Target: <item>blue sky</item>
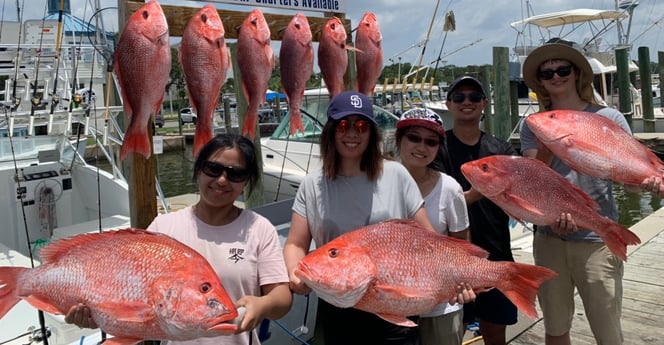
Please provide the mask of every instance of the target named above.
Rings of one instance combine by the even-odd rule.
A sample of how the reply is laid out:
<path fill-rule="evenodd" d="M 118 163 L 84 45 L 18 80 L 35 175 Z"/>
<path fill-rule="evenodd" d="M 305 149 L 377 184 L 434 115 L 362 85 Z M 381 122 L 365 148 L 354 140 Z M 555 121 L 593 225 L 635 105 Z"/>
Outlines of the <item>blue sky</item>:
<path fill-rule="evenodd" d="M 435 61 L 440 53 L 445 63 L 460 66 L 492 63 L 493 47 L 507 47 L 512 52 L 517 43 L 517 31 L 510 27 L 510 23 L 521 20 L 529 15 L 560 11 L 578 8 L 579 0 L 549 0 L 545 1 L 505 0 L 441 0 L 422 60 L 423 64 Z M 384 64 L 398 63 L 400 57 L 402 62 L 418 63 L 424 46 L 416 44 L 424 42 L 432 19 L 437 0 L 346 0 L 346 16 L 355 27 L 365 11 L 374 11 L 377 15 L 383 36 Z M 652 61 L 656 61 L 658 49 L 664 51 L 664 0 L 641 0 L 635 9 L 630 34 L 634 48 L 631 54 L 632 60 L 637 58 L 637 47 L 648 45 Z M 43 15 L 45 0 L 28 0 L 29 4 L 24 14 L 25 18 L 39 19 Z M 91 0 L 71 0 L 73 13 L 82 18 L 88 19 L 92 11 L 84 5 L 95 2 Z M 582 7 L 611 10 L 616 6 L 616 0 L 587 0 Z M 16 20 L 16 0 L 3 0 L 5 8 L 3 15 L 4 20 Z M 456 30 L 447 32 L 447 38 L 443 29 L 445 14 L 449 11 L 453 11 L 456 23 Z M 207 2 L 172 0 L 161 0 L 160 4 L 174 4 L 192 7 L 200 7 Z M 618 42 L 616 30 L 610 30 L 602 36 L 605 48 Z M 253 7 L 216 4 L 217 8 L 226 8 L 247 11 Z M 568 36 L 574 40 L 581 41 L 591 33 L 578 29 L 577 33 L 586 35 Z M 114 25 L 115 11 L 106 11 L 108 26 Z M 117 1 L 99 0 L 102 7 L 116 6 Z M 265 13 L 285 13 L 274 8 L 263 8 Z M 304 12 L 310 16 L 322 16 L 321 12 Z M 537 39 L 542 37 L 536 34 L 531 44 L 538 44 Z M 273 42 L 273 49 L 278 52 L 278 42 Z"/>

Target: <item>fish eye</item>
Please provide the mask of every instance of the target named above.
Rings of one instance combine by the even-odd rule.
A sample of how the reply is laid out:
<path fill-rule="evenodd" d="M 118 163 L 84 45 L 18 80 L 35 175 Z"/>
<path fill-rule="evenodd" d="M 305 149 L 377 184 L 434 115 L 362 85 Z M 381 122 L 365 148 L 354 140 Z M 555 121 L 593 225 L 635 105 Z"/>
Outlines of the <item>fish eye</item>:
<path fill-rule="evenodd" d="M 331 257 L 333 258 L 338 256 L 338 250 L 335 248 L 333 248 L 328 251 L 328 252 L 330 256 Z"/>
<path fill-rule="evenodd" d="M 208 19 L 206 15 L 204 14 L 201 15 L 201 19 L 203 22 L 207 22 Z"/>
<path fill-rule="evenodd" d="M 143 11 L 142 13 L 142 17 L 145 19 L 146 19 L 150 16 L 149 15 L 147 11 Z"/>
<path fill-rule="evenodd" d="M 210 283 L 203 283 L 200 288 L 200 290 L 202 293 L 206 293 L 210 291 L 211 290 L 211 286 Z"/>
<path fill-rule="evenodd" d="M 484 163 L 485 164 L 482 164 L 480 168 L 481 168 L 482 171 L 486 172 L 490 169 L 489 168 L 488 164 Z"/>
<path fill-rule="evenodd" d="M 549 118 L 555 118 L 556 117 L 556 113 L 551 113 L 550 115 L 549 113 Z"/>

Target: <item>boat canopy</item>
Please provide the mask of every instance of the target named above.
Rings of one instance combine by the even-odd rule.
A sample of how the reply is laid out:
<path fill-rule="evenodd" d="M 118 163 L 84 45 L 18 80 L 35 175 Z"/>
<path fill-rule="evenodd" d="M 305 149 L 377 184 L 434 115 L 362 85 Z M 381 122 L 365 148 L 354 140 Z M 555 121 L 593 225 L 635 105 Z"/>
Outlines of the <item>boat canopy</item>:
<path fill-rule="evenodd" d="M 560 26 L 570 24 L 580 23 L 597 20 L 621 20 L 629 17 L 624 11 L 588 9 L 574 9 L 571 10 L 555 12 L 532 16 L 522 20 L 510 24 L 514 29 L 530 24 L 545 28 Z"/>

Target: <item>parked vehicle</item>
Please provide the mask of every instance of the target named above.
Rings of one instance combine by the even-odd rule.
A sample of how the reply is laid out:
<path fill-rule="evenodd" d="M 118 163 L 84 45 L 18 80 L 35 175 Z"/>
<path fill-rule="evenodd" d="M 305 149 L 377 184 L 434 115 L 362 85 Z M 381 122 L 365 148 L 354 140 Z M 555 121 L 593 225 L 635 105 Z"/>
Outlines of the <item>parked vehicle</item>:
<path fill-rule="evenodd" d="M 155 115 L 154 121 L 154 125 L 158 127 L 158 128 L 162 128 L 163 127 L 165 122 L 163 114 L 161 110 Z"/>
<path fill-rule="evenodd" d="M 195 125 L 197 122 L 197 115 L 190 106 L 186 108 L 184 108 L 180 109 L 179 114 L 180 121 L 182 125 L 186 124 L 187 123 L 192 123 Z"/>

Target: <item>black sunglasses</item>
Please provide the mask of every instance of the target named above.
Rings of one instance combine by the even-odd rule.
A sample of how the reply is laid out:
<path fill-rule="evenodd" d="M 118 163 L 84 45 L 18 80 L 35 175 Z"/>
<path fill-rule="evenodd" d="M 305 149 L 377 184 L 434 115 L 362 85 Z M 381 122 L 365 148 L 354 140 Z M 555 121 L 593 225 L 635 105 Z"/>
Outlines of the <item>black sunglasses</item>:
<path fill-rule="evenodd" d="M 219 163 L 208 161 L 204 161 L 202 165 L 202 172 L 206 175 L 213 178 L 218 178 L 224 173 L 227 180 L 231 182 L 235 182 L 237 183 L 246 181 L 249 177 L 249 172 L 247 169 L 230 166 L 226 166 Z"/>
<path fill-rule="evenodd" d="M 452 102 L 457 103 L 463 103 L 466 98 L 467 98 L 471 101 L 469 102 L 477 103 L 483 100 L 484 99 L 484 95 L 480 92 L 476 91 L 474 91 L 467 94 L 459 92 L 453 93 L 451 97 Z"/>
<path fill-rule="evenodd" d="M 550 69 L 540 70 L 538 73 L 538 78 L 541 80 L 549 80 L 553 78 L 555 73 L 556 74 L 561 77 L 565 77 L 570 75 L 572 70 L 572 66 L 570 65 L 566 65 L 568 66 L 561 66 L 555 69 L 556 70 Z"/>
<path fill-rule="evenodd" d="M 430 147 L 435 147 L 439 145 L 440 141 L 435 139 L 427 138 L 423 138 L 418 135 L 411 133 L 406 133 L 405 136 L 408 140 L 409 141 L 415 144 L 419 144 L 420 142 L 424 141 L 425 145 L 429 146 Z"/>

